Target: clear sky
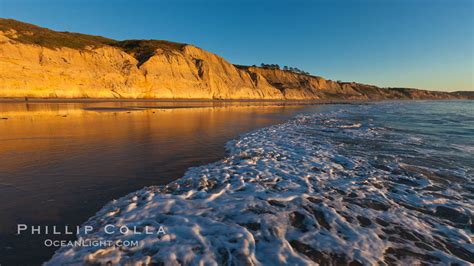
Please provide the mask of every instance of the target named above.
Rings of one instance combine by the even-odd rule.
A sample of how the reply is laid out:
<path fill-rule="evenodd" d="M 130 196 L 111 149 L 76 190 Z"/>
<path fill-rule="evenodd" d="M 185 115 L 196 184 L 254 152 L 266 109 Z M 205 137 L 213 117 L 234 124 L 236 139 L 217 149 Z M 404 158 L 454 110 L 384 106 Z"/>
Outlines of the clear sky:
<path fill-rule="evenodd" d="M 413 87 L 440 90 L 474 90 L 474 0 L 334 0 L 253 1 L 249 0 L 232 1 L 218 0 L 115 1 L 111 0 L 95 1 L 61 0 L 51 1 L 29 0 L 0 0 L 0 17 L 16 19 L 56 30 L 79 32 L 105 36 L 116 39 L 161 39 L 193 44 L 222 56 L 233 63 L 250 65 L 264 62 L 293 66 L 333 80 L 355 81 L 383 86 Z"/>

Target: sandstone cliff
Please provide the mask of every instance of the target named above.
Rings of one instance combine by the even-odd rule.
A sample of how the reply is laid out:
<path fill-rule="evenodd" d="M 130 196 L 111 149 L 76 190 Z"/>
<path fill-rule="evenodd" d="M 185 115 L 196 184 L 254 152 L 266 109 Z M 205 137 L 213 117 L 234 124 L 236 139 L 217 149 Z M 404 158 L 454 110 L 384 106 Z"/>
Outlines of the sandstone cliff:
<path fill-rule="evenodd" d="M 189 99 L 274 99 L 279 100 L 290 99 L 294 100 L 333 99 L 414 99 L 451 98 L 456 97 L 448 93 L 406 89 L 384 89 L 368 85 L 330 81 L 323 78 L 286 71 L 253 67 L 235 66 L 216 55 L 191 45 L 160 41 L 133 40 L 129 41 L 117 41 L 101 37 L 67 32 L 58 32 L 9 19 L 0 19 L 0 97 L 76 98 L 158 98 Z"/>

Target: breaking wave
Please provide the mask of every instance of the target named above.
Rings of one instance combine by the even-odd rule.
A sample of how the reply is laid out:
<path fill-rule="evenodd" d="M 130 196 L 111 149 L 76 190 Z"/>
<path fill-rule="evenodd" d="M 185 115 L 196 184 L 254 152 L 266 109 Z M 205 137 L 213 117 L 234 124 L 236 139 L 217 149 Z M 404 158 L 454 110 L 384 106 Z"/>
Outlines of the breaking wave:
<path fill-rule="evenodd" d="M 80 240 L 138 240 L 138 247 L 76 247 L 59 249 L 48 264 L 69 263 L 137 264 L 142 263 L 229 265 L 251 264 L 260 265 L 367 264 L 417 263 L 440 264 L 455 263 L 466 265 L 474 262 L 473 228 L 474 184 L 473 179 L 472 154 L 448 150 L 449 146 L 432 140 L 439 135 L 432 132 L 427 134 L 408 127 L 389 127 L 390 115 L 399 116 L 392 108 L 401 108 L 404 104 L 376 104 L 378 105 L 347 106 L 338 111 L 301 115 L 286 123 L 250 132 L 227 144 L 228 156 L 223 160 L 207 165 L 189 169 L 185 176 L 166 186 L 145 188 L 108 204 L 85 224 L 94 226 L 94 233 L 78 235 Z M 144 234 L 105 234 L 103 227 L 108 224 L 139 228 L 164 226 L 167 234 L 161 236 Z M 385 114 L 383 121 L 377 114 Z"/>

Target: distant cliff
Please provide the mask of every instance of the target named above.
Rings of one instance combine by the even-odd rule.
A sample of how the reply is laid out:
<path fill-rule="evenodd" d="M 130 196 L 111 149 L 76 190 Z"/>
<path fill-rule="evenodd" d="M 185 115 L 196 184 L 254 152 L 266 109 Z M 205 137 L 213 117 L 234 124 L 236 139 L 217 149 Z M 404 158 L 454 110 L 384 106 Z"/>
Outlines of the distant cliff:
<path fill-rule="evenodd" d="M 452 92 L 451 94 L 459 98 L 470 99 L 474 99 L 474 91 L 455 91 L 457 92 Z"/>
<path fill-rule="evenodd" d="M 365 84 L 336 82 L 319 77 L 274 69 L 233 65 L 217 55 L 191 45 L 164 41 L 142 40 L 117 41 L 98 36 L 64 32 L 58 32 L 10 19 L 0 19 L 0 97 L 76 98 L 163 98 L 186 99 L 249 99 L 306 100 L 319 99 L 323 100 L 342 99 L 431 99 L 464 98 L 464 94 L 456 94 L 401 88 L 381 88 Z"/>

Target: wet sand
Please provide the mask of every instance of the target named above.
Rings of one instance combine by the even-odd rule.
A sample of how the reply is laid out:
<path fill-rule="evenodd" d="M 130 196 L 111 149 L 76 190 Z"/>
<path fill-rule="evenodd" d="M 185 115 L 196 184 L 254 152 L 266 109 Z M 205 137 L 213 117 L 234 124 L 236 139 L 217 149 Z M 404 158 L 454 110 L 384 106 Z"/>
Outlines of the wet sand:
<path fill-rule="evenodd" d="M 75 103 L 13 102 L 0 104 L 0 119 L 0 132 L 0 199 L 2 203 L 0 210 L 0 256 L 2 264 L 38 264 L 50 258 L 55 249 L 44 247 L 44 239 L 73 239 L 75 236 L 29 235 L 15 236 L 16 224 L 71 226 L 80 225 L 109 201 L 146 186 L 166 184 L 182 176 L 189 167 L 201 165 L 218 160 L 225 155 L 224 144 L 242 133 L 273 124 L 280 123 L 299 113 L 314 112 L 323 107 L 317 105 L 228 103 L 215 105 L 204 102 L 89 102 Z"/>

